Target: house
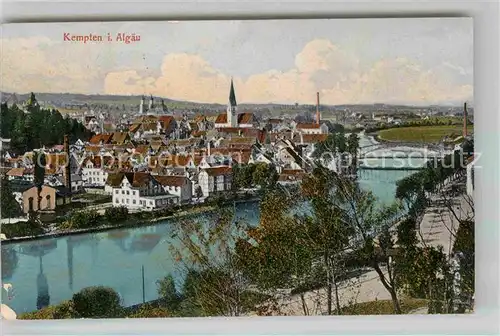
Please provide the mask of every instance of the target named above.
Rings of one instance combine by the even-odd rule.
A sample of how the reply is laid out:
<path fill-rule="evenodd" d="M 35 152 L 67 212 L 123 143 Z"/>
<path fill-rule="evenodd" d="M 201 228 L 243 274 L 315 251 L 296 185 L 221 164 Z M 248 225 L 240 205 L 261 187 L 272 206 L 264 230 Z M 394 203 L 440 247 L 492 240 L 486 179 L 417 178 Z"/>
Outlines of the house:
<path fill-rule="evenodd" d="M 12 183 L 11 186 L 14 196 L 21 206 L 22 211 L 26 214 L 31 211 L 46 210 L 54 211 L 57 207 L 71 202 L 71 192 L 63 186 L 54 187 L 46 185 L 43 185 L 40 193 L 40 210 L 38 207 L 38 190 L 36 186 L 32 184 L 18 183 L 20 184 Z"/>
<path fill-rule="evenodd" d="M 147 172 L 121 172 L 109 174 L 106 184 L 111 187 L 113 206 L 124 206 L 129 209 L 144 210 L 152 210 L 167 207 L 181 202 L 179 196 L 166 192 L 164 186 L 157 180 Z"/>
<path fill-rule="evenodd" d="M 184 176 L 172 175 L 168 176 L 164 175 L 157 175 L 153 178 L 160 183 L 166 193 L 168 193 L 177 196 L 181 204 L 182 203 L 187 203 L 191 201 L 192 197 L 192 190 L 193 192 L 192 181 L 188 177 Z"/>
<path fill-rule="evenodd" d="M 310 123 L 299 123 L 295 124 L 295 131 L 306 134 L 328 134 L 328 127 L 326 124 Z"/>
<path fill-rule="evenodd" d="M 91 157 L 86 157 L 82 164 L 82 182 L 84 186 L 93 187 L 104 187 L 107 179 L 109 170 L 115 165 L 115 158 L 107 156 L 95 156 Z"/>
<path fill-rule="evenodd" d="M 78 193 L 83 191 L 84 189 L 84 185 L 82 177 L 80 174 L 71 174 L 71 192 L 74 193 Z M 59 175 L 57 176 L 48 176 L 45 178 L 45 182 L 47 185 L 56 187 L 59 186 L 64 186 L 65 184 L 64 176 L 63 175 Z"/>
<path fill-rule="evenodd" d="M 20 180 L 33 182 L 34 180 L 34 170 L 35 169 L 31 168 L 17 167 L 19 168 L 13 168 L 8 171 L 5 175 L 7 176 L 8 180 Z"/>
<path fill-rule="evenodd" d="M 98 134 L 93 136 L 89 141 L 90 144 L 95 145 L 99 145 L 110 144 L 112 140 L 113 136 L 113 133 L 107 134 L 103 134 L 105 133 L 101 134 Z"/>
<path fill-rule="evenodd" d="M 177 123 L 174 117 L 169 115 L 164 115 L 166 116 L 162 116 L 158 117 L 158 124 L 160 131 L 161 134 L 165 134 L 168 137 L 175 131 Z"/>
<path fill-rule="evenodd" d="M 198 184 L 200 185 L 204 198 L 215 192 L 220 192 L 227 191 L 231 190 L 232 186 L 232 168 L 228 166 L 219 166 L 221 167 L 216 167 L 201 169 L 201 170 L 198 176 Z"/>
<path fill-rule="evenodd" d="M 131 140 L 130 135 L 126 132 L 113 132 L 112 135 L 111 142 L 112 144 L 123 145 L 130 142 Z"/>

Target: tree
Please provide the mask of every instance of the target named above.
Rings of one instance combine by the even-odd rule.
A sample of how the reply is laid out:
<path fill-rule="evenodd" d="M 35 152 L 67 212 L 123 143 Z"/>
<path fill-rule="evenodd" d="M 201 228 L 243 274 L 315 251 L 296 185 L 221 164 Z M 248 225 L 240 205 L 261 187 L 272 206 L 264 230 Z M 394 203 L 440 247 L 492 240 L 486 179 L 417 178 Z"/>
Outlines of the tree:
<path fill-rule="evenodd" d="M 1 203 L 0 207 L 1 213 L 1 218 L 12 218 L 19 217 L 22 213 L 20 205 L 15 198 L 12 192 L 9 181 L 5 178 L 1 178 Z"/>
<path fill-rule="evenodd" d="M 198 201 L 202 196 L 203 198 L 203 192 L 201 186 L 198 185 L 195 190 L 195 195 Z"/>
<path fill-rule="evenodd" d="M 270 165 L 262 162 L 255 164 L 252 175 L 253 185 L 259 185 L 262 189 L 266 190 L 270 188 L 274 187 L 278 179 L 278 175 L 276 170 L 273 165 Z"/>
<path fill-rule="evenodd" d="M 168 276 L 158 282 L 158 293 L 162 301 L 166 307 L 170 311 L 177 311 L 182 300 L 182 296 L 178 292 L 176 288 L 174 280 L 172 275 L 168 275 Z"/>
<path fill-rule="evenodd" d="M 289 214 L 295 203 L 279 188 L 266 193 L 261 203 L 261 218 L 259 226 L 248 230 L 248 239 L 240 238 L 235 246 L 239 260 L 238 266 L 246 277 L 262 291 L 272 294 L 275 298 L 280 295 L 280 288 L 295 288 L 306 285 L 311 276 L 313 257 L 306 243 L 306 232 L 300 222 Z M 304 315 L 310 315 L 303 295 L 301 295 Z"/>
<path fill-rule="evenodd" d="M 384 286 L 391 296 L 396 315 L 402 313 L 398 298 L 398 293 L 397 283 L 395 277 L 395 270 L 392 265 L 392 251 L 394 251 L 394 244 L 392 237 L 391 229 L 395 222 L 396 216 L 399 212 L 400 206 L 396 203 L 389 206 L 378 206 L 375 198 L 370 192 L 362 190 L 354 181 L 334 173 L 332 175 L 335 191 L 335 195 L 333 198 L 337 207 L 343 211 L 343 222 L 352 232 L 352 237 L 349 243 L 356 252 L 361 261 L 375 270 Z M 382 269 L 382 265 L 386 265 L 386 273 Z"/>
<path fill-rule="evenodd" d="M 182 273 L 186 274 L 195 271 L 197 275 L 191 285 L 191 291 L 196 294 L 191 299 L 192 304 L 198 307 L 202 316 L 240 316 L 244 311 L 243 299 L 242 294 L 247 288 L 248 284 L 236 266 L 237 260 L 234 249 L 235 240 L 244 234 L 246 224 L 240 221 L 233 221 L 233 212 L 228 208 L 222 207 L 212 213 L 211 218 L 204 222 L 194 219 L 187 219 L 176 223 L 176 234 L 179 241 L 177 246 L 171 245 L 171 251 Z"/>
<path fill-rule="evenodd" d="M 82 289 L 81 291 L 73 295 L 72 300 L 74 305 L 74 309 L 79 316 L 85 318 L 115 318 L 120 316 L 122 309 L 120 303 L 120 298 L 117 292 L 111 288 L 102 286 L 95 287 L 90 287 Z"/>

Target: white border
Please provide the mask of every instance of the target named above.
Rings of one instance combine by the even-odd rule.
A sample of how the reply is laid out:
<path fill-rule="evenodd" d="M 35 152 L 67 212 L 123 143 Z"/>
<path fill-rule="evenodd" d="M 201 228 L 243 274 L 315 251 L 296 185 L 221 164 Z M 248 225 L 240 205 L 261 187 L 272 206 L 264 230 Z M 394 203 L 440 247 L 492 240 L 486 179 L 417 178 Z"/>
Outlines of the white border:
<path fill-rule="evenodd" d="M 150 320 L 131 320 L 15 321 L 2 321 L 2 335 L 78 335 L 101 334 L 129 335 L 186 334 L 323 334 L 327 333 L 344 334 L 401 334 L 403 329 L 407 333 L 499 334 L 499 293 L 498 289 L 499 277 L 498 259 L 500 242 L 498 233 L 499 221 L 499 131 L 499 39 L 499 5 L 497 1 L 482 2 L 476 1 L 459 2 L 451 1 L 429 2 L 402 1 L 396 2 L 366 2 L 352 1 L 348 3 L 337 1 L 297 2 L 259 1 L 238 3 L 234 1 L 206 2 L 179 2 L 171 1 L 146 3 L 121 1 L 96 2 L 91 5 L 86 1 L 68 3 L 33 1 L 26 3 L 11 0 L 1 3 L 2 22 L 25 21 L 74 21 L 78 19 L 89 21 L 120 20 L 164 20 L 171 19 L 286 18 L 398 16 L 470 16 L 474 18 L 475 74 L 474 92 L 476 151 L 483 153 L 481 160 L 482 169 L 477 174 L 476 215 L 476 313 L 468 316 L 438 315 L 411 316 L 339 317 L 222 318 Z"/>

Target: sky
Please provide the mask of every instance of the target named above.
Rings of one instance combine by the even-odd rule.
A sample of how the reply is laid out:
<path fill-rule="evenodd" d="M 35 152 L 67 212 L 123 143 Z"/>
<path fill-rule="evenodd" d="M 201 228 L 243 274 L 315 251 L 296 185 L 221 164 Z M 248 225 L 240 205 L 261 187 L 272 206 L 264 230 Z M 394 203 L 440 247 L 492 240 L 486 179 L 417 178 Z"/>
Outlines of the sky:
<path fill-rule="evenodd" d="M 433 104 L 459 104 L 473 101 L 473 23 L 471 18 L 407 18 L 403 19 L 336 19 L 224 21 L 113 22 L 6 24 L 2 28 L 1 91 L 19 93 L 36 92 L 137 95 L 141 94 L 206 103 L 227 103 L 231 78 L 233 78 L 238 103 L 259 103 L 314 104 L 318 91 L 322 103 L 333 105 L 383 103 L 424 105 Z M 73 36 L 93 34 L 103 36 L 103 42 L 64 41 L 65 33 Z M 118 33 L 140 36 L 140 40 L 128 44 L 115 40 Z M 114 41 L 106 40 L 108 32 Z"/>

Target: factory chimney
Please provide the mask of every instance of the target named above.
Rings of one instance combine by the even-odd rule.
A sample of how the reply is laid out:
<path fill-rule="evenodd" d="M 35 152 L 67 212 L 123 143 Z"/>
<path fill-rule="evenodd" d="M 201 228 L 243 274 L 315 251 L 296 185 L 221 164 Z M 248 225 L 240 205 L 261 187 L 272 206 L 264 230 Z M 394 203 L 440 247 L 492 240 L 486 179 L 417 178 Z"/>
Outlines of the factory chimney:
<path fill-rule="evenodd" d="M 71 185 L 71 156 L 70 152 L 68 134 L 64 135 L 64 152 L 66 153 L 67 157 L 67 161 L 64 168 L 64 181 L 65 187 L 69 189 L 70 192 L 72 190 Z"/>
<path fill-rule="evenodd" d="M 319 126 L 320 122 L 320 114 L 319 107 L 320 103 L 319 96 L 319 92 L 317 92 L 317 96 L 316 113 L 316 122 Z"/>
<path fill-rule="evenodd" d="M 463 136 L 464 138 L 467 137 L 467 103 L 464 103 L 463 120 Z"/>

